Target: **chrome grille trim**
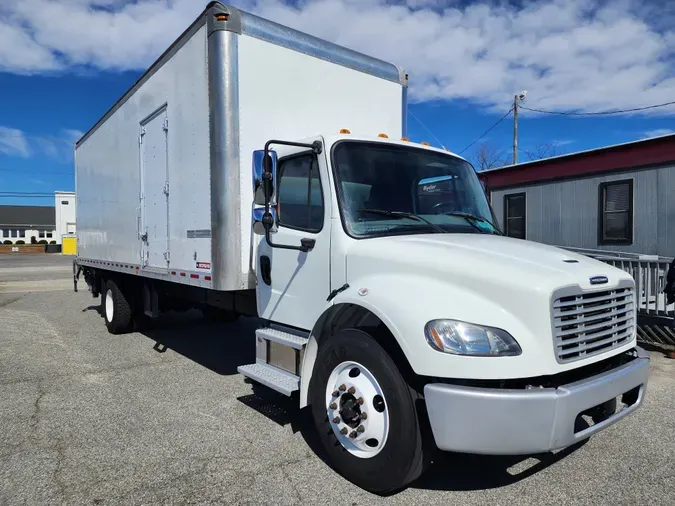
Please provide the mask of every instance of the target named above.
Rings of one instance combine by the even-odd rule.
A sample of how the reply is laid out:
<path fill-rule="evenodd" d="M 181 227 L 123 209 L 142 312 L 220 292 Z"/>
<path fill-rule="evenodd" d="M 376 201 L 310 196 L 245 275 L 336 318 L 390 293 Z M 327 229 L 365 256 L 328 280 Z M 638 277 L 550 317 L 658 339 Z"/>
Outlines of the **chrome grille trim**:
<path fill-rule="evenodd" d="M 560 363 L 567 363 L 587 358 L 607 351 L 630 342 L 635 335 L 636 323 L 634 284 L 624 283 L 615 288 L 590 291 L 583 291 L 579 287 L 575 289 L 568 287 L 554 293 L 551 311 L 553 335 L 556 359 Z"/>

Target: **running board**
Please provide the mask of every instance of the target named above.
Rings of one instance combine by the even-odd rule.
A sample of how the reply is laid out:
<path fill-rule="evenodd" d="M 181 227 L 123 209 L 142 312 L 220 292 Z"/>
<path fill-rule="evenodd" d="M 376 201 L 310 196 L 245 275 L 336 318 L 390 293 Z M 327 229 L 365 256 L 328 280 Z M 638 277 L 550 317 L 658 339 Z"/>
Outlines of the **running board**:
<path fill-rule="evenodd" d="M 309 333 L 301 333 L 293 329 L 274 327 L 264 327 L 256 330 L 256 363 L 238 367 L 238 372 L 251 379 L 285 395 L 289 396 L 295 391 L 299 390 L 300 373 L 305 347 L 308 342 Z"/>
<path fill-rule="evenodd" d="M 291 374 L 269 364 L 256 363 L 237 367 L 237 371 L 241 374 L 255 381 L 287 396 L 291 396 L 293 392 L 299 390 L 299 383 L 300 379 L 298 376 Z"/>

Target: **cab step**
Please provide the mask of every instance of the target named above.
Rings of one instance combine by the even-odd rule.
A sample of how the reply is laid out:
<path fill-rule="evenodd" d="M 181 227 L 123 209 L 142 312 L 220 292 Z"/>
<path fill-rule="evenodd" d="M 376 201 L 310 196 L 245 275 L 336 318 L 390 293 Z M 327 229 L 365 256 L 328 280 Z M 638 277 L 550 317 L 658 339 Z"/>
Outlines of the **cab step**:
<path fill-rule="evenodd" d="M 301 364 L 304 356 L 305 347 L 308 342 L 309 333 L 301 333 L 296 330 L 278 326 L 271 326 L 257 329 L 255 333 L 256 337 L 256 363 L 238 367 L 238 372 L 255 381 L 288 396 L 299 389 Z"/>
<path fill-rule="evenodd" d="M 259 339 L 264 339 L 268 341 L 272 341 L 297 350 L 302 350 L 307 343 L 309 338 L 300 335 L 291 333 L 280 329 L 265 327 L 256 330 L 256 337 Z"/>
<path fill-rule="evenodd" d="M 299 390 L 299 384 L 300 380 L 299 376 L 289 373 L 271 365 L 262 363 L 256 363 L 237 367 L 237 371 L 241 374 L 255 381 L 287 396 L 291 396 L 293 392 Z"/>

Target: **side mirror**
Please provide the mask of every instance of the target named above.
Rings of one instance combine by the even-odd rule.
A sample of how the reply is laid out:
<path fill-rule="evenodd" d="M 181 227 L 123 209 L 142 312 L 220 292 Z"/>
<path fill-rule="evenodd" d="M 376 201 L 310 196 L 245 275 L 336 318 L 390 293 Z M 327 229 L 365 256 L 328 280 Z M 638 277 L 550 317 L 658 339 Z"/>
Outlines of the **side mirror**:
<path fill-rule="evenodd" d="M 274 150 L 269 150 L 267 159 L 265 161 L 264 150 L 257 150 L 253 152 L 252 161 L 252 188 L 254 196 L 254 203 L 257 205 L 265 205 L 266 198 L 273 207 L 276 203 L 276 198 L 275 191 L 277 184 L 277 154 Z M 271 174 L 271 179 L 264 179 L 265 172 Z"/>
<path fill-rule="evenodd" d="M 265 222 L 266 218 L 270 224 L 270 232 L 274 234 L 277 230 L 277 216 L 276 209 L 272 208 L 271 207 L 267 218 L 265 216 L 265 208 L 255 208 L 252 213 L 252 218 L 253 232 L 258 235 L 265 235 L 266 232 L 264 220 Z"/>

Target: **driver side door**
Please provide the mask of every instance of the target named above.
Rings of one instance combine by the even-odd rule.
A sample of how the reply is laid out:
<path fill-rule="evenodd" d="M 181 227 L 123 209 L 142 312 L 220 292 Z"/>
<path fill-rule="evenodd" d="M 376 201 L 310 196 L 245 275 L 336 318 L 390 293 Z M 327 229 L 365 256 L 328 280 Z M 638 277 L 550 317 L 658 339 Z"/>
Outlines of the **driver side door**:
<path fill-rule="evenodd" d="M 330 290 L 330 190 L 325 151 L 318 155 L 305 148 L 286 148 L 278 151 L 277 178 L 277 229 L 270 237 L 274 244 L 298 246 L 302 240 L 314 240 L 314 247 L 308 252 L 271 247 L 263 235 L 256 235 L 258 242 L 256 260 L 258 313 L 261 318 L 287 325 L 310 330 L 325 308 Z"/>

